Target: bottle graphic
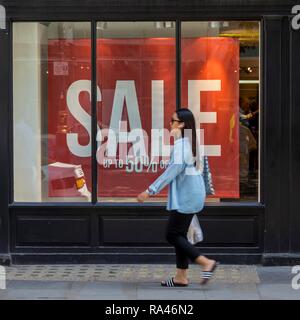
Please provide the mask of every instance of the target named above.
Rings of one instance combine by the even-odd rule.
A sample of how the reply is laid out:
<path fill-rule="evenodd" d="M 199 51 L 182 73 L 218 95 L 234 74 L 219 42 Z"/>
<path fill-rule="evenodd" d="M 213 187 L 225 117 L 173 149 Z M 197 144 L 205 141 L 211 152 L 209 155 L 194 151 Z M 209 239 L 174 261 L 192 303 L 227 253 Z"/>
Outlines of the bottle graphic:
<path fill-rule="evenodd" d="M 91 199 L 91 193 L 88 191 L 85 178 L 84 175 L 81 165 L 77 165 L 74 169 L 74 175 L 75 179 L 76 187 L 78 191 L 82 196 L 87 198 L 89 202 Z"/>

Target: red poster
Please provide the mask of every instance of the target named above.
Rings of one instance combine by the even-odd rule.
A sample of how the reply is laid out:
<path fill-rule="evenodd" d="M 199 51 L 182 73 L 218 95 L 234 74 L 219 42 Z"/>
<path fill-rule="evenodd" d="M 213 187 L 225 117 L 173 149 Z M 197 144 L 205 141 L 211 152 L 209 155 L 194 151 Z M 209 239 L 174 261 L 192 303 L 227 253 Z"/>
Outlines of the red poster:
<path fill-rule="evenodd" d="M 215 121 L 207 124 L 204 118 L 200 128 L 204 130 L 204 144 L 211 153 L 209 156 L 209 163 L 212 173 L 213 181 L 216 191 L 215 197 L 220 198 L 239 198 L 239 45 L 238 40 L 229 38 L 210 37 L 208 38 L 202 38 L 182 39 L 182 105 L 190 105 L 188 94 L 188 83 L 193 84 L 192 80 L 208 80 L 203 85 L 203 91 L 197 91 L 200 98 L 197 102 L 196 108 L 202 112 L 206 112 L 215 113 Z M 196 84 L 193 89 L 190 84 L 190 89 L 199 90 Z M 214 114 L 205 114 L 212 117 Z"/>
<path fill-rule="evenodd" d="M 97 95 L 98 129 L 101 133 L 98 137 L 99 155 L 108 138 L 111 146 L 113 140 L 103 134 L 103 130 L 115 128 L 121 120 L 124 127 L 119 127 L 118 139 L 126 139 L 121 143 L 116 143 L 115 155 L 117 163 L 98 162 L 98 197 L 134 197 L 148 186 L 163 171 L 166 164 L 165 158 L 159 156 L 157 165 L 143 164 L 133 165 L 120 161 L 124 148 L 128 151 L 135 152 L 132 132 L 137 128 L 143 130 L 148 139 L 141 144 L 150 160 L 153 153 L 151 134 L 153 128 L 169 128 L 169 122 L 175 109 L 175 39 L 164 38 L 137 39 L 97 39 Z M 66 40 L 49 40 L 48 114 L 48 127 L 49 197 L 82 196 L 82 178 L 86 181 L 87 190 L 91 191 L 91 153 L 90 120 L 91 108 L 90 93 L 91 65 L 90 61 L 91 51 L 89 39 L 77 39 L 70 43 Z M 202 112 L 213 112 L 217 121 L 213 123 L 201 123 L 201 127 L 204 131 L 204 144 L 214 146 L 221 154 L 209 157 L 217 197 L 239 197 L 239 170 L 238 115 L 239 47 L 237 42 L 231 39 L 214 38 L 202 39 L 183 39 L 182 66 L 182 91 L 183 105 L 194 104 L 194 109 L 197 98 L 192 97 L 191 90 L 199 84 L 192 80 L 217 80 L 221 83 L 219 91 L 201 91 L 200 105 Z M 215 149 L 209 147 L 207 151 Z"/>

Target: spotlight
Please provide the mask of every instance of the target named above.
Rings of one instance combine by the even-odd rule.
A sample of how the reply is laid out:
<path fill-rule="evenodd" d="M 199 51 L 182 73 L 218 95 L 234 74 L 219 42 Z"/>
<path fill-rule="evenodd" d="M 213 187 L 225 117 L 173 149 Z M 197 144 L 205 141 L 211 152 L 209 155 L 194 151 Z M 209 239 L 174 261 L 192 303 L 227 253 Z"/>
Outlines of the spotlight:
<path fill-rule="evenodd" d="M 158 22 L 155 22 L 155 28 L 159 29 L 164 28 L 164 22 L 160 21 L 156 21 Z"/>
<path fill-rule="evenodd" d="M 155 28 L 159 29 L 164 28 L 174 28 L 175 24 L 173 21 L 159 21 L 155 22 Z"/>
<path fill-rule="evenodd" d="M 220 22 L 218 21 L 211 21 L 210 25 L 212 29 L 213 28 L 219 28 L 220 26 Z"/>
<path fill-rule="evenodd" d="M 174 22 L 170 21 L 166 21 L 165 23 L 164 21 L 164 27 L 167 28 L 173 28 L 174 26 Z"/>
<path fill-rule="evenodd" d="M 107 22 L 98 22 L 97 25 L 97 30 L 103 30 L 107 29 Z"/>

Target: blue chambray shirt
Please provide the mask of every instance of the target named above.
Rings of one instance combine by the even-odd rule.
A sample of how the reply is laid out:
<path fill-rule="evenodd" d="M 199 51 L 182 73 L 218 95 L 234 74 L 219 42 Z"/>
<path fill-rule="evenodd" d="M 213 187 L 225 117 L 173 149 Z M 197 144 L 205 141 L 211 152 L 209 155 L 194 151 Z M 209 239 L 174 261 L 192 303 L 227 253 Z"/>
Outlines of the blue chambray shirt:
<path fill-rule="evenodd" d="M 206 195 L 205 186 L 202 174 L 199 170 L 197 170 L 193 164 L 193 158 L 192 149 L 188 137 L 176 139 L 170 156 L 170 160 L 166 169 L 148 188 L 150 196 L 158 193 L 167 185 L 169 185 L 168 194 L 167 210 L 177 210 L 178 212 L 187 214 L 200 212 L 203 209 Z"/>

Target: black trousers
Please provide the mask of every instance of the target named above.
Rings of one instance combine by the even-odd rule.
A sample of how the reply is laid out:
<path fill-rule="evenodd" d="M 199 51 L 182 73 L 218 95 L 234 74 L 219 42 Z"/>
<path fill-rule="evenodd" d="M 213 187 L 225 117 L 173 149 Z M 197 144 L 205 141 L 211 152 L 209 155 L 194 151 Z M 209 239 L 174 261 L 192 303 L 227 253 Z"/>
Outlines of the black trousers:
<path fill-rule="evenodd" d="M 176 257 L 176 264 L 177 268 L 182 269 L 188 269 L 189 259 L 194 262 L 195 259 L 201 255 L 198 249 L 187 240 L 187 233 L 192 219 L 194 214 L 187 214 L 179 213 L 176 211 L 171 211 L 169 217 L 167 225 L 166 236 L 167 242 L 175 247 Z"/>

